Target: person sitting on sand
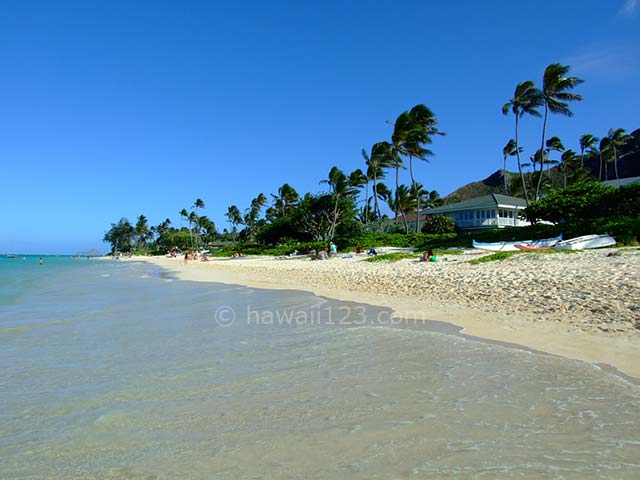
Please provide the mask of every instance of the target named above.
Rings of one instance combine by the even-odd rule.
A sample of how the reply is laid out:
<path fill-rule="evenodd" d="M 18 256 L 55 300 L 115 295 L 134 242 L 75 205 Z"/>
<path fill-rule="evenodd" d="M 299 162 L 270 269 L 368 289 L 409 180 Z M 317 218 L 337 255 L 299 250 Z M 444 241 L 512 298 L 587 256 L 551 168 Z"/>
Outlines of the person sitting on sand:
<path fill-rule="evenodd" d="M 433 250 L 429 249 L 427 253 L 426 251 L 420 258 L 420 262 L 438 262 L 438 258 L 435 256 Z"/>
<path fill-rule="evenodd" d="M 317 256 L 318 260 L 325 260 L 329 257 L 328 256 L 327 252 L 323 249 L 324 250 L 319 251 Z"/>
<path fill-rule="evenodd" d="M 358 245 L 355 250 L 356 255 L 357 254 L 361 254 L 363 251 L 363 250 L 362 246 Z"/>
<path fill-rule="evenodd" d="M 374 247 L 371 247 L 368 252 L 367 255 L 374 256 L 378 255 L 377 254 L 377 252 Z"/>

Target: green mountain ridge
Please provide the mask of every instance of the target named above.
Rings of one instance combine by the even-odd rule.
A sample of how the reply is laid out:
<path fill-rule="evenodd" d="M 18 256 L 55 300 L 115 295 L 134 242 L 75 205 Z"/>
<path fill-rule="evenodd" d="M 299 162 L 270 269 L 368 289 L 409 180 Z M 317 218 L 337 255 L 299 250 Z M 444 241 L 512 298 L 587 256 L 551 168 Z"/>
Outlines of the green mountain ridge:
<path fill-rule="evenodd" d="M 484 195 L 495 193 L 504 194 L 504 185 L 502 169 L 498 169 L 485 179 L 469 183 L 460 187 L 444 197 L 445 205 Z M 628 142 L 620 151 L 618 162 L 618 171 L 620 179 L 640 176 L 640 128 L 630 133 Z M 589 169 L 595 178 L 599 178 L 600 172 L 600 155 L 591 153 L 585 156 L 584 166 Z M 611 180 L 615 179 L 614 168 L 610 160 L 603 170 L 603 180 Z M 507 171 L 511 183 L 520 182 L 519 173 Z"/>

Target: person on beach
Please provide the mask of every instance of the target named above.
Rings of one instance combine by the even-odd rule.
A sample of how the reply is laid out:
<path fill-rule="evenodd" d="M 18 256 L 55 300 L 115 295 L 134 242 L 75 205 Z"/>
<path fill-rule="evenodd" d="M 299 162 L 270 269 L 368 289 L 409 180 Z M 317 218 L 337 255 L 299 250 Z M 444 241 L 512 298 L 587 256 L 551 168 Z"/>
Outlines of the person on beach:
<path fill-rule="evenodd" d="M 438 258 L 434 254 L 433 250 L 429 249 L 427 253 L 426 251 L 420 258 L 420 262 L 438 262 Z"/>
<path fill-rule="evenodd" d="M 377 254 L 377 252 L 374 247 L 371 247 L 368 252 L 367 255 L 372 256 L 376 256 Z"/>
<path fill-rule="evenodd" d="M 355 250 L 356 255 L 357 254 L 361 254 L 363 251 L 363 250 L 362 246 L 358 245 Z"/>
<path fill-rule="evenodd" d="M 337 246 L 332 242 L 331 241 L 329 248 L 329 256 L 332 257 L 337 256 Z"/>
<path fill-rule="evenodd" d="M 184 264 L 187 264 L 189 259 L 189 252 L 185 252 L 184 259 Z"/>
<path fill-rule="evenodd" d="M 328 257 L 327 253 L 324 249 L 319 252 L 318 253 L 318 257 L 317 255 L 318 260 L 326 260 Z"/>

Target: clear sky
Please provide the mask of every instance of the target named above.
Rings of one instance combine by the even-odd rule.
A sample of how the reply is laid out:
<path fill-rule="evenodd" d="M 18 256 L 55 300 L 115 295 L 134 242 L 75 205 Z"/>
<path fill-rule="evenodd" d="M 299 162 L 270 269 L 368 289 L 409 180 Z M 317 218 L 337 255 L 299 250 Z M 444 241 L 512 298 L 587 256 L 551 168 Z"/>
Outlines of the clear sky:
<path fill-rule="evenodd" d="M 226 226 L 224 212 L 233 203 L 244 209 L 259 192 L 273 193 L 286 181 L 301 192 L 322 190 L 318 183 L 335 164 L 347 172 L 364 165 L 359 151 L 391 136 L 390 120 L 419 102 L 432 108 L 447 136 L 435 140 L 433 161 L 417 165 L 417 180 L 444 196 L 467 182 L 483 179 L 502 166 L 502 147 L 513 134 L 513 117 L 503 117 L 500 110 L 520 81 L 533 80 L 540 85 L 544 67 L 555 62 L 572 65 L 572 73 L 586 80 L 578 89 L 585 101 L 573 106 L 574 118 L 551 118 L 548 133 L 562 137 L 566 147 L 577 149 L 577 137 L 586 131 L 601 136 L 610 128 L 640 129 L 640 7 L 637 0 L 576 0 L 525 2 L 509 0 L 409 1 L 141 1 L 56 1 L 5 0 L 0 3 L 0 155 L 2 182 L 0 189 L 0 253 L 68 253 L 95 248 L 107 250 L 101 239 L 111 222 L 145 213 L 153 225 L 168 217 L 179 224 L 177 212 L 201 197 L 220 230 Z M 529 156 L 539 143 L 541 122 L 526 118 L 521 138 Z"/>

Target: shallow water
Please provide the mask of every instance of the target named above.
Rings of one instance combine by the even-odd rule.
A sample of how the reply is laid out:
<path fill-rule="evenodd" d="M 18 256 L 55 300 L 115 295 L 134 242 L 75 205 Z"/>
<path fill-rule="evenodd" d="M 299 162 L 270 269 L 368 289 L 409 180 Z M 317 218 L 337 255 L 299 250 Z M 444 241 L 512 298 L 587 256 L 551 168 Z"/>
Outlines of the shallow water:
<path fill-rule="evenodd" d="M 238 287 L 177 281 L 146 264 L 46 258 L 42 268 L 35 260 L 0 260 L 0 478 L 122 478 L 126 479 L 347 478 L 469 478 L 640 479 L 640 388 L 589 364 L 420 329 L 388 326 L 378 320 L 388 318 L 388 310 L 323 299 L 303 292 L 256 290 Z"/>

